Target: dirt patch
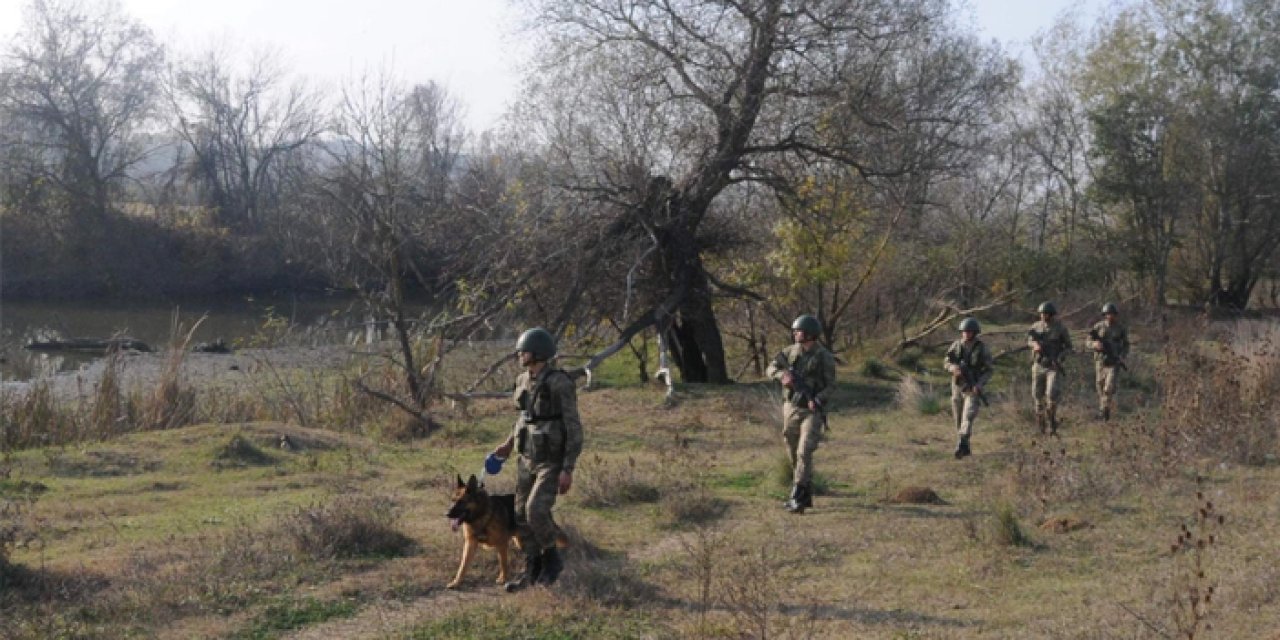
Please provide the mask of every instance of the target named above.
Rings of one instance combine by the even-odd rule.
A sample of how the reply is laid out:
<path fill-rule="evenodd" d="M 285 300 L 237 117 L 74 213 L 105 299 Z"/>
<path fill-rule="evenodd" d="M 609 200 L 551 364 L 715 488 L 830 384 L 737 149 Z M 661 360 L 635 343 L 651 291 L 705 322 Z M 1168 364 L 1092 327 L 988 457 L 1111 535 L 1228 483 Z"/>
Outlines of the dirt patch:
<path fill-rule="evenodd" d="M 930 488 L 924 487 L 905 487 L 887 501 L 892 504 L 921 504 L 944 505 L 948 503 L 941 498 L 935 491 Z"/>
<path fill-rule="evenodd" d="M 1072 516 L 1064 516 L 1060 517 L 1052 517 L 1044 521 L 1040 526 L 1041 531 L 1056 533 L 1067 533 L 1078 530 L 1092 528 L 1093 524 L 1086 520 Z"/>

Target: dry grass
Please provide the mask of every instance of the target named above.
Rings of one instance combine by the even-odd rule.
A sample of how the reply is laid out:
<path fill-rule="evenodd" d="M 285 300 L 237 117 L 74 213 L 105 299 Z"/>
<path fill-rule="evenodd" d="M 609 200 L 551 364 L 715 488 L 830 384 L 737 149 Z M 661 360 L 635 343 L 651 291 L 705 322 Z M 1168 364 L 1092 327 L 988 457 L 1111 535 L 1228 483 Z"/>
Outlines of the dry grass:
<path fill-rule="evenodd" d="M 1063 412 L 1071 419 L 1061 438 L 1038 441 L 1021 418 L 1023 368 L 996 374 L 992 410 L 982 412 L 973 458 L 954 460 L 949 416 L 924 416 L 910 400 L 900 408 L 871 403 L 900 387 L 843 370 L 831 432 L 816 453 L 816 465 L 829 480 L 829 493 L 802 517 L 785 514 L 773 475 L 782 451 L 772 386 L 680 387 L 676 404 L 664 407 L 659 389 L 613 383 L 579 396 L 588 440 L 573 491 L 557 500 L 557 517 L 572 538 L 562 585 L 508 597 L 478 578 L 457 592 L 442 589 L 457 564 L 462 542 L 443 518 L 454 473 L 470 473 L 509 427 L 512 416 L 504 401 L 478 401 L 429 440 L 382 439 L 376 409 L 337 391 L 340 377 L 285 374 L 296 400 L 269 398 L 245 382 L 240 410 L 299 419 L 294 400 L 327 431 L 282 424 L 213 425 L 116 434 L 109 443 L 10 451 L 1 497 L 19 482 L 40 483 L 49 491 L 23 507 L 36 539 L 9 547 L 10 588 L 0 591 L 6 623 L 0 637 L 150 637 L 228 637 L 300 623 L 312 637 L 508 637 L 515 623 L 530 637 L 691 638 L 1154 638 L 1179 634 L 1170 602 L 1213 591 L 1210 608 L 1185 620 L 1199 637 L 1267 637 L 1280 629 L 1280 595 L 1274 541 L 1280 533 L 1280 465 L 1243 459 L 1225 418 L 1204 430 L 1168 424 L 1170 407 L 1142 407 L 1150 393 L 1182 392 L 1172 406 L 1189 411 L 1182 388 L 1122 386 L 1120 419 L 1104 425 L 1083 419 L 1093 407 L 1085 374 L 1073 374 Z M 220 451 L 252 449 L 272 459 L 269 464 L 210 465 Z M 885 503 L 904 487 L 934 487 L 946 503 Z M 1219 531 L 1200 530 L 1199 513 L 1209 502 L 1225 523 Z M 1172 368 L 1161 351 L 1139 354 L 1134 368 Z M 471 575 L 493 575 L 493 553 L 481 552 Z M 488 478 L 493 492 L 509 491 L 514 473 Z M 1174 554 L 1170 542 L 1184 523 L 1193 537 Z M 36 394 L 24 398 L 30 414 L 50 410 Z M 274 446 L 281 433 L 290 436 L 289 449 Z M 922 376 L 920 389 L 946 381 Z M 1198 557 L 1199 539 L 1215 536 Z M 323 424 L 339 413 L 351 422 Z"/>
<path fill-rule="evenodd" d="M 922 383 L 917 377 L 908 374 L 897 384 L 896 399 L 899 407 L 914 410 L 925 416 L 932 416 L 943 412 L 944 404 L 939 392 L 935 391 L 932 385 Z"/>

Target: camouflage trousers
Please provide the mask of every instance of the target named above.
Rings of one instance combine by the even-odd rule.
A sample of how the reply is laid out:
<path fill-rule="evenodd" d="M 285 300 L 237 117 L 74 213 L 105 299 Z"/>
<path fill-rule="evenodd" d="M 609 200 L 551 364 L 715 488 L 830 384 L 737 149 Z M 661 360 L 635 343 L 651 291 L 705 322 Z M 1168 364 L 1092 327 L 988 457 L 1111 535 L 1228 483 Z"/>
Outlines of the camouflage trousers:
<path fill-rule="evenodd" d="M 1061 389 L 1063 382 L 1062 376 L 1059 370 L 1046 367 L 1037 363 L 1032 365 L 1032 389 L 1036 412 L 1041 413 L 1054 414 L 1061 394 Z"/>
<path fill-rule="evenodd" d="M 552 514 L 558 491 L 559 476 L 561 471 L 560 465 L 544 463 L 536 464 L 524 456 L 520 456 L 518 462 L 515 502 L 516 516 L 522 548 L 527 552 L 554 547 L 559 531 Z"/>
<path fill-rule="evenodd" d="M 963 392 L 960 385 L 952 384 L 951 390 L 952 414 L 958 434 L 964 436 L 970 436 L 979 410 L 979 401 L 976 395 Z"/>
<path fill-rule="evenodd" d="M 783 405 L 783 435 L 789 457 L 793 467 L 793 481 L 798 484 L 809 484 L 813 470 L 813 454 L 816 450 L 822 437 L 823 422 L 821 416 L 804 408 L 797 407 L 789 402 Z"/>
<path fill-rule="evenodd" d="M 1117 366 L 1106 366 L 1101 359 L 1095 361 L 1095 377 L 1100 411 L 1114 408 L 1115 397 L 1119 373 Z"/>

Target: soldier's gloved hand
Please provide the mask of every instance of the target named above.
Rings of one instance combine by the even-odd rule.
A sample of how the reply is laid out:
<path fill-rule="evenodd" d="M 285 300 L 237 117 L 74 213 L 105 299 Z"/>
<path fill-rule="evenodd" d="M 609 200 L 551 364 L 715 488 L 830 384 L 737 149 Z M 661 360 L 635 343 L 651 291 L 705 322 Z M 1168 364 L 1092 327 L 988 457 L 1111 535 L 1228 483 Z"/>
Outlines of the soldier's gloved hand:
<path fill-rule="evenodd" d="M 1101 341 L 1094 341 L 1092 344 L 1094 350 L 1098 352 L 1103 352 L 1104 348 Z"/>
<path fill-rule="evenodd" d="M 781 378 L 781 384 L 786 387 L 791 387 L 794 383 L 792 375 L 789 371 L 783 371 Z"/>
<path fill-rule="evenodd" d="M 561 495 L 568 493 L 572 485 L 572 473 L 568 471 L 561 471 L 558 481 L 558 493 Z"/>

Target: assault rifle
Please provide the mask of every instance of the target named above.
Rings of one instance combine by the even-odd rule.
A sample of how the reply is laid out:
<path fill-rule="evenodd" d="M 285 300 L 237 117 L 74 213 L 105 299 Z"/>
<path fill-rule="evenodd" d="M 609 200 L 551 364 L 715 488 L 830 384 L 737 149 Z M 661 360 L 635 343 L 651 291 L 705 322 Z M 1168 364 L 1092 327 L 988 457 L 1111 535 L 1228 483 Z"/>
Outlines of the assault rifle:
<path fill-rule="evenodd" d="M 1061 354 L 1056 347 L 1050 347 L 1047 332 L 1039 332 L 1033 329 L 1029 329 L 1027 334 L 1033 342 L 1040 346 L 1040 355 L 1050 363 L 1048 368 L 1063 372 L 1064 370 L 1060 360 Z"/>
<path fill-rule="evenodd" d="M 1100 343 L 1102 347 L 1103 363 L 1106 366 L 1116 366 L 1123 370 L 1127 371 L 1127 366 L 1121 358 L 1115 354 L 1111 344 L 1103 339 L 1096 328 L 1091 328 L 1088 335 L 1091 340 Z"/>
<path fill-rule="evenodd" d="M 787 370 L 791 378 L 792 382 L 791 386 L 794 392 L 800 395 L 807 405 L 810 401 L 816 406 L 816 411 L 822 422 L 822 426 L 824 433 L 827 429 L 828 425 L 826 411 L 822 401 L 808 385 L 800 371 L 793 366 L 789 366 Z"/>
<path fill-rule="evenodd" d="M 957 353 L 950 353 L 946 356 L 948 362 L 958 367 L 963 382 L 962 391 L 969 391 L 977 388 L 977 375 L 969 365 Z M 979 391 L 976 395 L 980 402 L 985 406 L 989 406 L 989 402 L 984 392 Z"/>

